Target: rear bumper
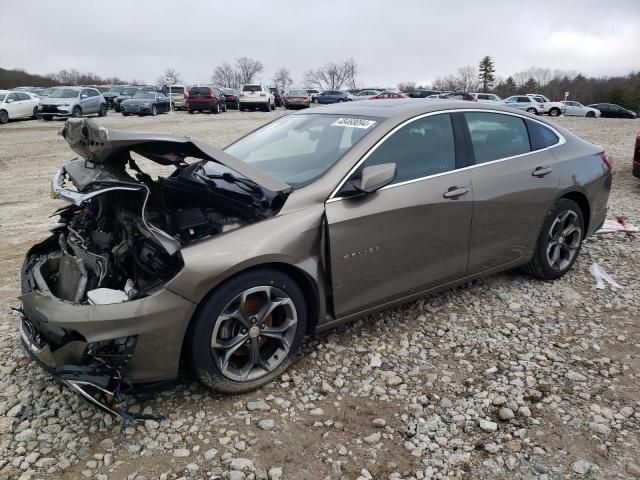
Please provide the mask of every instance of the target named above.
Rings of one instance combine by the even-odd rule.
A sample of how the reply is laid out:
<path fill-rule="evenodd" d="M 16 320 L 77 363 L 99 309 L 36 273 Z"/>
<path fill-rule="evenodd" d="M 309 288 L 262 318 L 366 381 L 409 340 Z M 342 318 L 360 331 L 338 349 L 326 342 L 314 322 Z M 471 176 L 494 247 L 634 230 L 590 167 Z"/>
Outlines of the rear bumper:
<path fill-rule="evenodd" d="M 219 102 L 215 101 L 192 101 L 190 100 L 186 102 L 186 108 L 193 110 L 208 110 L 214 108 L 217 103 Z"/>
<path fill-rule="evenodd" d="M 244 107 L 255 108 L 260 108 L 264 107 L 269 104 L 269 100 L 265 99 L 266 100 L 246 100 L 240 99 L 240 106 Z"/>

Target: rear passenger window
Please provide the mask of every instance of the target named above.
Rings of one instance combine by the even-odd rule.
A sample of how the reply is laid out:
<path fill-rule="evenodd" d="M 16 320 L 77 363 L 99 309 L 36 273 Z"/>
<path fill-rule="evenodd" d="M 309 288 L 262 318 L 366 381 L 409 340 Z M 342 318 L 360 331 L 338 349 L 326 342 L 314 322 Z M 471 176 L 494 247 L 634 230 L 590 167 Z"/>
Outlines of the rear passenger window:
<path fill-rule="evenodd" d="M 538 150 L 546 148 L 556 144 L 559 142 L 559 137 L 550 129 L 536 122 L 529 120 L 526 121 L 529 133 L 532 151 Z"/>
<path fill-rule="evenodd" d="M 454 138 L 450 114 L 438 114 L 416 120 L 402 127 L 388 138 L 374 150 L 364 163 L 361 169 L 368 166 L 390 163 L 395 163 L 397 167 L 396 183 L 454 170 L 455 166 L 455 151 Z"/>
<path fill-rule="evenodd" d="M 516 116 L 493 113 L 475 112 L 468 112 L 464 114 L 470 131 L 476 164 L 488 162 L 521 154 L 531 151 L 527 129 L 523 119 Z"/>

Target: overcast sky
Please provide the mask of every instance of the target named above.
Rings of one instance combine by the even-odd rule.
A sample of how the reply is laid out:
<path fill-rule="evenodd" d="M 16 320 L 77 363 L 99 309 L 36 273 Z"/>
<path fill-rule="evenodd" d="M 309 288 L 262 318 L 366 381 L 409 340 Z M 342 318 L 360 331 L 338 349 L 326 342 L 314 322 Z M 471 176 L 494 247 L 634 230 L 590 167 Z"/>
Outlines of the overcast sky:
<path fill-rule="evenodd" d="M 640 0 L 564 0 L 425 1 L 362 1 L 244 0 L 238 1 L 176 0 L 94 1 L 2 0 L 0 21 L 0 68 L 24 68 L 29 72 L 42 74 L 73 68 L 98 74 L 152 82 L 169 66 L 174 66 L 189 84 L 208 82 L 213 68 L 223 61 L 246 56 L 262 61 L 265 68 L 260 79 L 268 84 L 278 67 L 288 67 L 295 83 L 300 85 L 305 71 L 328 62 L 353 57 L 359 66 L 361 85 L 393 86 L 402 80 L 429 84 L 435 77 L 457 72 L 458 66 L 476 65 L 485 54 L 492 55 L 499 76 L 504 77 L 534 65 L 553 69 L 576 70 L 588 75 L 603 76 L 623 74 L 640 69 Z"/>

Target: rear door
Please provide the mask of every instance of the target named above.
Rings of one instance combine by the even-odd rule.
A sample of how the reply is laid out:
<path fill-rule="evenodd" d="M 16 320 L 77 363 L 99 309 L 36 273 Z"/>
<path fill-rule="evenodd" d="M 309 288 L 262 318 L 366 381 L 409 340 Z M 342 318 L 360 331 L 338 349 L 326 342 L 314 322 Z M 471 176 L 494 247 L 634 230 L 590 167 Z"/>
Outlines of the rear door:
<path fill-rule="evenodd" d="M 474 166 L 469 170 L 474 192 L 473 228 L 471 234 L 469 257 L 469 275 L 520 260 L 530 254 L 535 243 L 544 218 L 553 200 L 559 183 L 560 173 L 548 148 L 561 140 L 552 130 L 533 120 L 525 119 L 516 114 L 480 112 L 466 112 L 464 116 L 469 130 L 473 151 L 471 162 Z"/>
<path fill-rule="evenodd" d="M 338 318 L 458 279 L 466 274 L 473 202 L 473 194 L 468 170 L 459 170 L 451 116 L 445 113 L 420 117 L 407 123 L 388 136 L 368 153 L 363 162 L 347 180 L 346 185 L 358 179 L 363 167 L 394 162 L 397 167 L 397 176 L 393 183 L 374 193 L 342 198 L 340 192 L 326 203 L 326 217 L 328 226 L 334 307 Z"/>

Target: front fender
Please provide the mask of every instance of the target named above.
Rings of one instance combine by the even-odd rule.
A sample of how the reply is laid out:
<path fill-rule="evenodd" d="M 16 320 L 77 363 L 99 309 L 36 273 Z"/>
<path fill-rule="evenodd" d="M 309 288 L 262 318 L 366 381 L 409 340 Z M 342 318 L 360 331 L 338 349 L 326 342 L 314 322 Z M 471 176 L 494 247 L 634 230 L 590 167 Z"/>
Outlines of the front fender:
<path fill-rule="evenodd" d="M 199 303 L 211 290 L 230 277 L 244 270 L 266 264 L 280 263 L 302 270 L 319 286 L 324 286 L 324 269 L 322 259 L 322 218 L 324 210 L 324 205 L 315 205 L 302 209 L 280 214 L 269 219 L 245 226 L 236 230 L 188 245 L 181 250 L 185 267 L 164 287 L 169 290 L 195 303 Z"/>

